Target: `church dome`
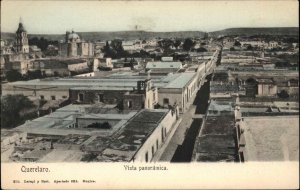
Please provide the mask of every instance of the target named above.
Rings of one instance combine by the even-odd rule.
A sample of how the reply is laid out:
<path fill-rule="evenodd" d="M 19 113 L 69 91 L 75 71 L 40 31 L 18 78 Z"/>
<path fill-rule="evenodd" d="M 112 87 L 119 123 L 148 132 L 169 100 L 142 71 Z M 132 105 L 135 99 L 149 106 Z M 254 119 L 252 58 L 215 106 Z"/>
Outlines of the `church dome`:
<path fill-rule="evenodd" d="M 72 33 L 71 32 L 68 36 L 68 40 L 80 40 L 80 38 L 78 34 L 76 34 L 73 30 Z"/>

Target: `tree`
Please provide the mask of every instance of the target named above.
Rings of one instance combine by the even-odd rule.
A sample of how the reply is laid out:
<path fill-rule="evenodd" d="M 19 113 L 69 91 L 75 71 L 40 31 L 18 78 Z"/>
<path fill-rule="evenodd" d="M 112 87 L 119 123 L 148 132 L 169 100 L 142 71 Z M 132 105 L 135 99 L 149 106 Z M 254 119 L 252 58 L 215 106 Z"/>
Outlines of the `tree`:
<path fill-rule="evenodd" d="M 207 52 L 207 49 L 202 47 L 201 47 L 197 49 L 197 52 Z"/>
<path fill-rule="evenodd" d="M 106 43 L 107 44 L 103 47 L 102 52 L 104 53 L 104 57 L 115 58 L 116 56 L 116 52 L 113 50 L 112 49 L 109 44 L 107 40 Z"/>
<path fill-rule="evenodd" d="M 34 107 L 33 102 L 29 100 L 26 96 L 22 95 L 7 95 L 1 97 L 1 127 L 6 128 L 10 128 L 15 127 L 20 124 L 24 121 L 24 118 L 21 118 L 20 113 L 21 110 L 28 109 Z"/>
<path fill-rule="evenodd" d="M 58 54 L 58 50 L 50 49 L 48 49 L 43 53 L 47 56 L 57 56 Z"/>
<path fill-rule="evenodd" d="M 194 41 L 192 39 L 188 38 L 186 39 L 185 40 L 183 44 L 183 49 L 186 51 L 190 51 L 195 45 Z"/>
<path fill-rule="evenodd" d="M 174 44 L 173 44 L 176 49 L 178 49 L 178 48 L 181 44 L 182 42 L 180 40 L 176 39 L 174 42 Z"/>
<path fill-rule="evenodd" d="M 36 37 L 32 37 L 34 38 L 30 38 L 28 41 L 30 46 L 31 45 L 35 45 L 41 49 L 41 51 L 46 51 L 48 46 L 51 45 L 56 45 L 56 46 L 58 45 L 58 41 L 54 41 L 48 40 L 43 37 L 40 38 L 40 39 Z"/>
<path fill-rule="evenodd" d="M 33 79 L 37 79 L 44 78 L 44 76 L 42 74 L 41 70 L 35 70 L 33 71 L 28 71 L 27 73 L 27 77 L 29 80 Z"/>
<path fill-rule="evenodd" d="M 241 43 L 239 41 L 235 41 L 234 46 L 236 46 L 240 47 L 241 45 Z"/>
<path fill-rule="evenodd" d="M 122 44 L 122 41 L 118 39 L 113 40 L 111 41 L 111 45 L 112 49 L 113 49 L 118 52 L 120 52 L 124 51 Z"/>
<path fill-rule="evenodd" d="M 165 39 L 158 41 L 159 48 L 160 46 L 164 51 L 168 51 L 169 50 L 172 45 L 173 47 L 173 41 L 169 39 Z"/>
<path fill-rule="evenodd" d="M 11 82 L 23 80 L 22 74 L 16 70 L 9 70 L 11 71 L 7 71 L 6 74 L 7 81 Z"/>
<path fill-rule="evenodd" d="M 140 57 L 145 58 L 146 58 L 150 57 L 150 53 L 147 52 L 143 50 L 140 50 Z"/>
<path fill-rule="evenodd" d="M 282 90 L 279 94 L 278 92 L 278 97 L 284 99 L 289 98 L 289 94 L 288 93 L 286 90 Z"/>
<path fill-rule="evenodd" d="M 252 45 L 249 44 L 246 49 L 249 50 L 253 50 L 253 49 Z"/>
<path fill-rule="evenodd" d="M 114 59 L 116 58 L 120 58 L 128 56 L 129 54 L 126 50 L 125 52 L 122 45 L 122 41 L 118 39 L 116 39 L 111 41 L 110 48 L 107 47 L 109 47 L 108 45 L 108 41 L 105 47 L 103 49 L 104 54 L 105 52 L 105 57 L 110 57 Z"/>
<path fill-rule="evenodd" d="M 59 75 L 59 72 L 58 71 L 54 71 L 53 75 L 56 77 L 60 76 Z"/>
<path fill-rule="evenodd" d="M 109 51 L 110 50 L 110 46 L 108 42 L 109 41 L 106 41 L 106 45 L 104 46 L 102 51 L 105 53 Z"/>

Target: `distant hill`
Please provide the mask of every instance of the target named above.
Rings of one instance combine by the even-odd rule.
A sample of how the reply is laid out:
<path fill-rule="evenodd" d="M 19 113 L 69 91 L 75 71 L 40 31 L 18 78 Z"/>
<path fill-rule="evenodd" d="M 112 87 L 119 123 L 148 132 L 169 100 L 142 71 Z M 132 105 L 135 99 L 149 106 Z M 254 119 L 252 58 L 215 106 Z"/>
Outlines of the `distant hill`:
<path fill-rule="evenodd" d="M 133 39 L 146 39 L 158 37 L 163 38 L 186 38 L 203 37 L 205 33 L 200 31 L 196 31 L 164 32 L 156 32 L 136 31 L 122 31 L 118 32 L 77 32 L 81 37 L 81 38 L 89 41 L 90 40 L 112 40 L 117 38 L 122 39 L 132 40 Z M 46 39 L 51 40 L 63 40 L 65 36 L 64 34 L 33 34 L 29 34 L 28 36 L 29 38 L 36 37 L 40 38 L 43 37 Z M 15 38 L 15 34 L 13 33 L 1 33 L 1 38 L 7 40 L 11 40 Z"/>
<path fill-rule="evenodd" d="M 90 41 L 99 40 L 110 40 L 118 38 L 127 40 L 138 39 L 146 39 L 159 37 L 162 38 L 186 38 L 203 37 L 205 33 L 200 31 L 191 31 L 169 32 L 157 32 L 135 31 L 121 31 L 117 32 L 77 32 L 83 39 Z M 299 27 L 279 27 L 275 28 L 231 28 L 223 30 L 208 33 L 212 36 L 227 35 L 251 36 L 252 35 L 298 35 L 299 31 Z M 36 37 L 40 38 L 43 37 L 49 40 L 64 40 L 64 34 L 29 34 L 28 36 L 29 38 Z M 1 38 L 10 41 L 15 39 L 15 33 L 9 33 L 1 32 Z"/>
<path fill-rule="evenodd" d="M 212 32 L 209 33 L 210 35 L 215 36 L 223 35 L 226 36 L 230 36 L 235 35 L 240 36 L 244 36 L 263 35 L 279 35 L 298 36 L 299 34 L 299 27 L 277 27 L 271 28 L 267 27 L 269 28 L 231 28 L 223 30 Z"/>
<path fill-rule="evenodd" d="M 78 32 L 78 33 L 83 39 L 88 40 L 93 40 L 97 39 L 102 40 L 111 40 L 116 38 L 123 39 L 131 40 L 136 39 L 147 39 L 159 37 L 162 38 L 186 38 L 190 37 L 191 38 L 198 37 L 202 37 L 204 36 L 204 32 L 198 31 L 192 31 L 172 32 L 156 32 L 136 31 L 124 31 L 120 32 L 83 32 L 85 33 Z"/>
<path fill-rule="evenodd" d="M 1 32 L 1 39 L 6 40 L 11 40 L 15 38 L 15 33 L 13 33 Z"/>

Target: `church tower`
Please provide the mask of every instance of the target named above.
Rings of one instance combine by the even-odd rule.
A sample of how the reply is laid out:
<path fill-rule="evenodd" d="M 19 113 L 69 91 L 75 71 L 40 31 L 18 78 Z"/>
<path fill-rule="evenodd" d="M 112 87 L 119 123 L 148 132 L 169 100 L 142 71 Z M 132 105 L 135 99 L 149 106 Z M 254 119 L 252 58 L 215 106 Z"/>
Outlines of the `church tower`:
<path fill-rule="evenodd" d="M 22 22 L 20 18 L 20 20 L 19 25 L 17 30 L 16 33 L 16 49 L 18 53 L 29 53 L 29 46 L 28 41 L 27 32 L 24 27 Z"/>

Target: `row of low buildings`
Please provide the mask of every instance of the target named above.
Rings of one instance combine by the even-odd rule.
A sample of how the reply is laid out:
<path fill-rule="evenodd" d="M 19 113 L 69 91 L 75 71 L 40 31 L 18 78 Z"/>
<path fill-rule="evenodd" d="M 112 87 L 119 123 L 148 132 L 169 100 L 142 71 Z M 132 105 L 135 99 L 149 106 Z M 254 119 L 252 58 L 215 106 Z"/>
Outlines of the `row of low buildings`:
<path fill-rule="evenodd" d="M 75 104 L 62 108 L 51 114 L 28 122 L 16 129 L 22 131 L 30 135 L 29 139 L 35 139 L 34 142 L 20 142 L 10 158 L 23 161 L 36 161 L 41 159 L 41 161 L 55 161 L 54 155 L 59 151 L 64 149 L 68 149 L 64 154 L 68 154 L 68 150 L 73 150 L 70 154 L 74 154 L 75 149 L 78 155 L 77 159 L 87 159 L 88 155 L 93 155 L 98 154 L 94 161 L 153 161 L 156 153 L 160 148 L 168 136 L 172 127 L 178 118 L 179 112 L 183 112 L 188 108 L 188 104 L 192 102 L 192 97 L 205 77 L 205 65 L 201 65 L 186 73 L 177 73 L 164 76 L 144 76 L 133 74 L 124 75 L 124 72 L 116 73 L 101 79 L 94 78 L 52 79 L 22 81 L 5 84 L 2 93 L 7 94 L 13 93 L 16 94 L 22 93 L 27 96 L 32 96 L 32 92 L 41 99 L 47 99 L 54 100 L 68 97 Z M 90 130 L 96 126 L 106 126 L 101 132 L 96 130 Z M 158 104 L 167 109 L 154 109 Z M 26 146 L 32 146 L 29 153 Z M 73 128 L 81 128 L 81 130 L 69 130 Z M 60 140 L 57 140 L 59 136 L 64 136 Z M 113 136 L 107 138 L 108 133 Z M 107 131 L 107 125 L 111 130 Z M 85 139 L 86 135 L 91 138 Z M 63 161 L 65 157 L 58 161 Z M 12 91 L 9 91 L 8 85 Z M 135 113 L 136 117 L 132 117 Z M 99 136 L 93 134 L 99 134 Z"/>
<path fill-rule="evenodd" d="M 227 61 L 216 68 L 210 83 L 210 102 L 194 146 L 193 157 L 194 161 L 208 162 L 217 161 L 225 162 L 246 161 L 295 161 L 299 159 L 299 101 L 298 103 L 299 96 L 298 92 L 299 88 L 298 72 L 290 70 L 271 69 L 265 70 L 263 67 L 254 69 L 251 68 L 251 63 L 245 65 L 234 62 Z M 280 95 L 284 90 L 289 96 L 281 97 Z M 240 55 L 235 57 L 241 59 Z"/>
<path fill-rule="evenodd" d="M 199 87 L 203 84 L 207 71 L 205 71 L 205 67 L 213 67 L 210 65 L 203 63 L 198 66 L 197 70 L 181 73 L 176 73 L 167 75 L 153 76 L 145 76 L 134 73 L 129 73 L 125 74 L 122 72 L 112 74 L 103 78 L 92 77 L 76 78 L 62 78 L 58 79 L 54 78 L 46 79 L 39 79 L 27 81 L 21 81 L 4 84 L 2 88 L 3 95 L 10 94 L 23 94 L 26 96 L 31 96 L 35 93 L 36 97 L 42 99 L 51 100 L 59 99 L 65 97 L 69 97 L 72 102 L 82 102 L 87 103 L 102 102 L 106 103 L 110 102 L 118 104 L 125 96 L 128 98 L 137 92 L 138 93 L 143 92 L 146 102 L 151 102 L 141 104 L 141 106 L 152 108 L 156 104 L 162 106 L 178 104 L 181 112 L 187 109 L 187 104 L 191 101 L 191 97 L 196 93 Z"/>
<path fill-rule="evenodd" d="M 251 46 L 253 48 L 258 48 L 262 50 L 272 50 L 280 48 L 290 48 L 288 49 L 299 51 L 299 43 L 286 43 L 279 40 L 275 40 L 267 41 L 263 38 L 255 38 L 253 39 L 249 38 L 229 37 L 225 37 L 223 41 L 224 49 L 224 50 L 228 50 L 233 47 L 236 49 L 247 49 L 248 46 Z"/>
<path fill-rule="evenodd" d="M 74 162 L 83 161 L 100 161 L 107 162 L 112 161 L 135 162 L 148 162 L 153 161 L 154 157 L 162 146 L 176 123 L 178 118 L 174 110 L 164 109 L 141 109 L 141 110 L 118 113 L 114 108 L 110 108 L 104 105 L 70 105 L 57 110 L 49 115 L 30 121 L 20 126 L 13 132 L 6 132 L 3 136 L 1 133 L 1 146 L 3 149 L 2 157 L 4 158 L 8 147 L 12 144 L 15 144 L 13 151 L 10 155 L 10 160 L 21 161 L 61 162 L 62 161 Z M 90 158 L 92 154 L 94 157 Z"/>
<path fill-rule="evenodd" d="M 41 71 L 42 75 L 47 76 L 67 76 L 71 75 L 70 72 L 85 72 L 89 71 L 89 69 L 88 60 L 84 59 L 49 59 L 45 58 L 43 59 L 28 59 L 17 61 L 5 63 L 5 66 L 6 70 L 14 70 L 19 71 L 22 75 L 26 75 L 29 71 L 34 71 L 38 70 Z"/>
<path fill-rule="evenodd" d="M 25 81 L 21 81 L 4 84 L 2 90 L 2 95 L 11 94 L 22 94 L 26 96 L 47 100 L 55 100 L 69 98 L 72 103 L 92 103 L 101 102 L 105 103 L 116 104 L 125 109 L 129 107 L 152 108 L 156 106 L 165 107 L 178 105 L 180 112 L 185 112 L 191 99 L 204 82 L 206 75 L 212 72 L 216 63 L 219 50 L 216 50 L 211 59 L 207 61 L 193 65 L 184 65 L 180 62 L 173 62 L 170 57 L 161 62 L 147 62 L 146 69 L 147 74 L 144 72 L 125 71 L 115 72 L 106 72 L 105 76 L 97 76 L 97 72 L 84 77 L 64 78 L 56 78 L 40 79 Z M 71 71 L 76 72 L 88 69 L 88 62 L 84 59 L 59 59 L 55 60 L 49 59 L 40 59 L 32 62 L 26 65 L 25 69 L 40 69 L 43 73 L 48 74 L 58 73 L 59 74 L 65 74 Z M 110 67 L 112 64 L 111 59 L 108 58 L 104 59 L 94 59 L 94 67 Z M 138 98 L 141 101 L 131 101 Z M 53 68 L 56 64 L 58 66 Z"/>

